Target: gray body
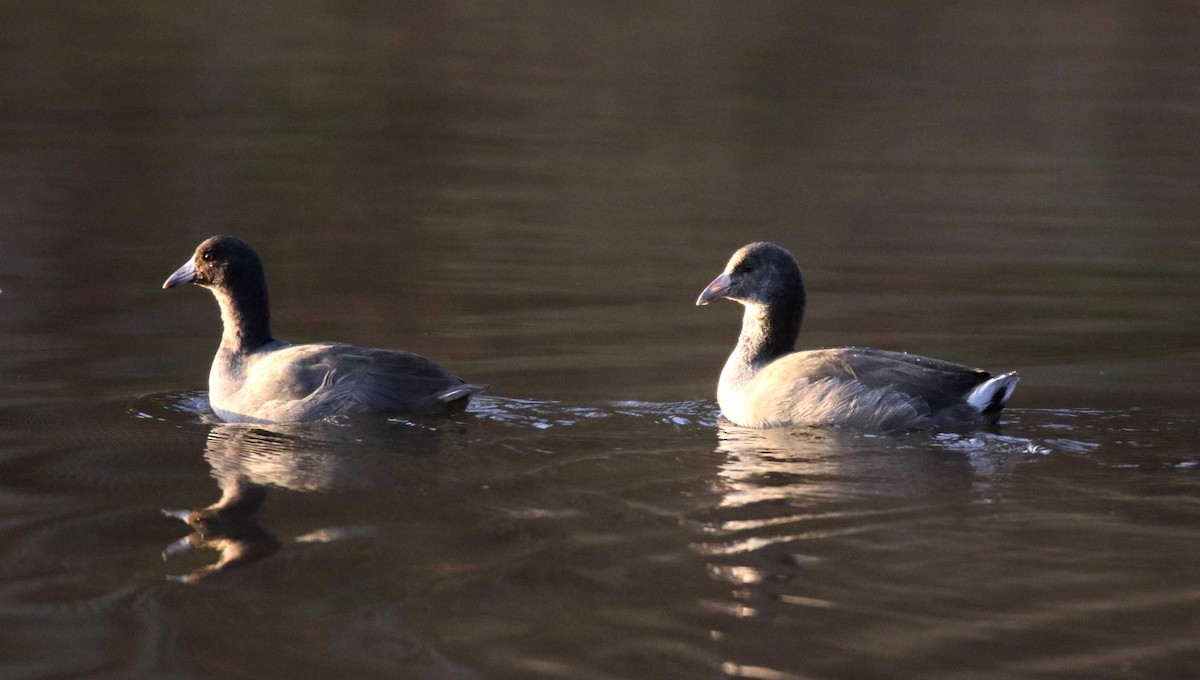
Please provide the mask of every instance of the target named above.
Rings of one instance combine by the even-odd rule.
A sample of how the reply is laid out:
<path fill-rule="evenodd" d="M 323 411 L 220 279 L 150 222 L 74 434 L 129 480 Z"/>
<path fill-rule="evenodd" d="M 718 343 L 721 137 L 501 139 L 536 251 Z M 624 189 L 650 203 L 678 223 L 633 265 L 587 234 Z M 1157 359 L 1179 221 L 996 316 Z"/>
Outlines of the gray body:
<path fill-rule="evenodd" d="M 442 415 L 464 410 L 470 398 L 487 387 L 467 384 L 425 357 L 405 351 L 359 347 L 341 343 L 291 344 L 271 337 L 268 299 L 261 261 L 249 245 L 233 237 L 216 236 L 199 245 L 193 257 L 164 282 L 164 289 L 190 282 L 207 288 L 213 293 L 222 311 L 223 335 L 209 374 L 209 401 L 214 412 L 226 422 L 273 423 L 310 421 L 333 415 L 380 412 L 420 415 Z"/>
<path fill-rule="evenodd" d="M 1019 377 L 1012 372 L 994 378 L 986 371 L 919 355 L 857 347 L 795 351 L 795 343 L 803 316 L 805 295 L 800 269 L 791 254 L 777 245 L 762 242 L 749 244 L 735 253 L 723 273 L 702 293 L 696 304 L 706 304 L 713 299 L 730 298 L 746 306 L 740 336 L 722 371 L 718 387 L 718 402 L 725 417 L 740 425 L 759 428 L 798 425 L 839 425 L 868 430 L 936 429 L 977 425 L 992 422 L 1010 397 Z"/>

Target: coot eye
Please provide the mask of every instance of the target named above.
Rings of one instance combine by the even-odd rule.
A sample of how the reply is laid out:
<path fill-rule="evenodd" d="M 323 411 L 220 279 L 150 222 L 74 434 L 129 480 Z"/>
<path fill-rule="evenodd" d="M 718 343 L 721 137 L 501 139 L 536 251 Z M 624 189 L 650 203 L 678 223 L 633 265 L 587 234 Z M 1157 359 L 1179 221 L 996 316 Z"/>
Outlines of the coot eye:
<path fill-rule="evenodd" d="M 206 251 L 202 253 L 201 258 L 206 262 L 212 262 L 215 258 L 211 251 Z"/>

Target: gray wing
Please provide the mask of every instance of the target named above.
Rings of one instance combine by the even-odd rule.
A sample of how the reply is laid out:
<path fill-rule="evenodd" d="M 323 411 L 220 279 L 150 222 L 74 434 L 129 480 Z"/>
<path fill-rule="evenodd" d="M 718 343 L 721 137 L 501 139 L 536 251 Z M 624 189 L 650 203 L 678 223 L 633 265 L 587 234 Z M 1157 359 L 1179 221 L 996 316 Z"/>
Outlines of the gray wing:
<path fill-rule="evenodd" d="M 775 363 L 785 362 L 790 368 L 812 380 L 825 378 L 854 380 L 872 389 L 889 388 L 923 400 L 934 411 L 960 404 L 969 391 L 991 377 L 988 372 L 947 361 L 911 354 L 867 348 L 850 347 L 845 348 L 802 351 L 783 357 Z"/>
<path fill-rule="evenodd" d="M 337 351 L 321 363 L 330 369 L 330 389 L 345 398 L 350 397 L 368 410 L 377 411 L 400 411 L 412 413 L 434 413 L 449 410 L 442 394 L 464 385 L 463 381 L 423 356 L 404 351 L 340 346 Z"/>
<path fill-rule="evenodd" d="M 465 407 L 467 398 L 484 388 L 467 384 L 424 356 L 399 350 L 368 348 L 336 343 L 294 345 L 274 353 L 269 359 L 279 400 L 278 407 L 287 410 L 290 418 L 303 419 L 336 413 L 371 411 L 428 414 L 444 413 Z"/>

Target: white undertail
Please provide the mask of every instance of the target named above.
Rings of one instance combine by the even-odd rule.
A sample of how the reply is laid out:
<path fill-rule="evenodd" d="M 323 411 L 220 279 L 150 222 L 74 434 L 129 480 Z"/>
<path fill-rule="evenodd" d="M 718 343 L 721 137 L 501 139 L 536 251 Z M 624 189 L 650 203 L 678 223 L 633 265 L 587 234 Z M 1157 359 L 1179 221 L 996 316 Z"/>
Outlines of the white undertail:
<path fill-rule="evenodd" d="M 973 407 L 982 413 L 993 413 L 1002 409 L 1011 397 L 1019 380 L 1019 376 L 1014 371 L 992 378 L 979 385 L 968 394 L 966 401 Z"/>

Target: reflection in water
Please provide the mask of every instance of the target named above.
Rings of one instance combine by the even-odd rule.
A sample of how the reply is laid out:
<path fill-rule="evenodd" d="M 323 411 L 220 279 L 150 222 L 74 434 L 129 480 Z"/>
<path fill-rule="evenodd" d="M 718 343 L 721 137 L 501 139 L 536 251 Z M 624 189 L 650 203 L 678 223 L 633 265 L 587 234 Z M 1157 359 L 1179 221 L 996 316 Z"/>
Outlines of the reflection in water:
<path fill-rule="evenodd" d="M 194 529 L 193 533 L 168 546 L 163 553 L 164 559 L 195 549 L 210 549 L 220 552 L 219 561 L 201 567 L 187 575 L 173 578 L 190 583 L 196 583 L 214 574 L 252 563 L 267 557 L 278 551 L 280 543 L 277 538 L 262 528 L 253 516 L 261 506 L 266 496 L 266 488 L 239 478 L 219 479 L 223 494 L 219 501 L 207 507 L 193 511 L 163 511 L 167 515 L 181 519 Z"/>
<path fill-rule="evenodd" d="M 723 421 L 718 433 L 720 443 L 717 450 L 726 456 L 718 477 L 724 485 L 722 507 L 739 507 L 776 500 L 793 500 L 828 493 L 828 484 L 821 484 L 819 480 L 828 478 L 828 472 L 837 463 L 829 458 L 837 454 L 839 431 L 826 428 L 785 428 L 757 429 L 745 428 Z"/>
<path fill-rule="evenodd" d="M 845 593 L 820 588 L 821 575 L 836 558 L 834 546 L 845 544 L 888 524 L 901 526 L 921 504 L 889 498 L 878 483 L 881 476 L 894 476 L 897 487 L 912 483 L 909 475 L 886 470 L 884 442 L 898 445 L 904 440 L 830 428 L 750 429 L 724 421 L 719 426 L 717 452 L 724 455 L 714 484 L 722 497 L 702 527 L 703 536 L 691 549 L 705 557 L 708 578 L 728 587 L 722 596 L 700 601 L 700 607 L 719 616 L 710 635 L 723 643 L 722 672 L 731 677 L 796 677 L 787 672 L 796 663 L 786 655 L 747 655 L 761 625 L 835 615 L 847 605 Z M 950 478 L 959 488 L 971 482 L 960 470 Z"/>
<path fill-rule="evenodd" d="M 1024 510 L 1015 480 L 1058 478 L 1058 494 L 1074 494 L 1074 473 L 1094 471 L 1098 432 L 1114 426 L 1133 433 L 1123 413 L 1090 414 L 1084 427 L 1074 412 L 1021 412 L 1011 433 L 874 435 L 830 429 L 752 430 L 722 423 L 718 450 L 723 456 L 715 484 L 722 498 L 704 517 L 691 550 L 705 557 L 707 577 L 725 589 L 699 602 L 701 608 L 716 615 L 711 637 L 721 642 L 727 676 L 783 677 L 802 666 L 818 677 L 835 676 L 848 657 L 874 677 L 886 676 L 893 658 L 903 657 L 908 668 L 934 670 L 944 663 L 945 653 L 977 635 L 990 635 L 1008 644 L 1033 631 L 1089 618 L 1098 596 L 1079 582 L 1079 572 L 1117 579 L 1128 568 L 1118 562 L 1093 561 L 1091 556 L 1123 552 L 1096 546 L 1095 537 L 1112 530 L 1111 511 L 1101 508 L 1095 519 L 1071 518 L 1072 535 L 1063 533 L 1064 516 L 1044 516 Z M 1146 600 L 1161 595 L 1156 583 L 1143 592 L 1103 595 L 1101 607 L 1133 617 L 1142 614 Z M 763 638 L 822 639 L 803 659 L 760 643 Z M 1167 659 L 1178 650 L 1165 644 L 1147 654 Z M 1037 583 L 1027 575 L 1041 568 L 1050 581 Z"/>
<path fill-rule="evenodd" d="M 938 456 L 929 447 L 940 435 L 917 433 L 906 435 L 870 434 L 834 428 L 795 428 L 751 429 L 721 422 L 718 451 L 726 455 L 719 476 L 722 483 L 723 507 L 741 508 L 782 503 L 792 507 L 813 507 L 823 503 L 843 503 L 855 500 L 896 496 L 909 497 L 934 485 L 941 490 L 969 488 L 973 480 L 974 464 L 968 456 Z M 934 472 L 933 476 L 919 474 L 923 469 Z M 889 480 L 884 487 L 877 483 L 882 479 Z"/>
<path fill-rule="evenodd" d="M 859 534 L 907 531 L 912 519 L 958 507 L 994 502 L 993 478 L 1007 472 L 1031 455 L 1046 456 L 1052 443 L 1067 451 L 1088 451 L 1095 445 L 1067 439 L 1039 441 L 997 432 L 877 434 L 830 428 L 748 429 L 722 421 L 717 451 L 725 455 L 718 475 L 720 495 L 720 520 L 706 524 L 706 533 L 711 539 L 695 547 L 708 555 L 737 555 L 775 546 L 795 557 L 795 548 L 817 540 L 840 539 Z"/>
<path fill-rule="evenodd" d="M 405 450 L 419 453 L 433 450 L 443 438 L 443 431 L 420 427 L 407 427 L 398 434 L 391 426 L 341 428 L 331 423 L 322 425 L 276 426 L 215 425 L 209 432 L 204 455 L 221 490 L 221 497 L 209 506 L 194 510 L 164 510 L 165 515 L 185 521 L 195 531 L 164 549 L 164 559 L 196 549 L 217 550 L 220 554 L 218 561 L 177 579 L 194 583 L 224 571 L 244 566 L 275 554 L 284 544 L 255 520 L 271 488 L 307 492 L 376 487 L 395 483 L 394 475 L 382 467 L 387 459 L 369 454 L 357 455 L 343 449 L 348 444 L 370 449 L 372 444 L 388 443 L 388 457 L 404 455 Z M 325 528 L 292 538 L 293 542 L 330 542 L 359 533 L 348 529 Z"/>

